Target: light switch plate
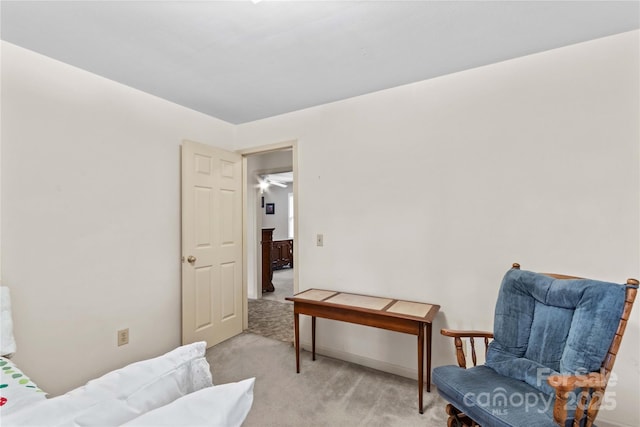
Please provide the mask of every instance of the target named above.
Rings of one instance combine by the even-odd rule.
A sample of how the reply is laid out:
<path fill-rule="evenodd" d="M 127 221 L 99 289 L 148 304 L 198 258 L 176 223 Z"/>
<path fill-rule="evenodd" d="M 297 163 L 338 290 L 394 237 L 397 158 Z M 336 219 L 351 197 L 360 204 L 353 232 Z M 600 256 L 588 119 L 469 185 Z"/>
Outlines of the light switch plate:
<path fill-rule="evenodd" d="M 126 329 L 120 330 L 118 332 L 118 346 L 120 346 L 128 344 L 129 340 L 129 330 L 127 327 Z"/>

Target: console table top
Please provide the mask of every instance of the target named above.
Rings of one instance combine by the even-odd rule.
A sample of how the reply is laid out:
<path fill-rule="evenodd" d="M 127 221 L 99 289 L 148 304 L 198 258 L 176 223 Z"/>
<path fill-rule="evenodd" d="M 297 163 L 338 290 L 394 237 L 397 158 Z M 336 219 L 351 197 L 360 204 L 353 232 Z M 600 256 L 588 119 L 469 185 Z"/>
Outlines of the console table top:
<path fill-rule="evenodd" d="M 300 303 L 307 303 L 320 305 L 344 307 L 356 311 L 360 311 L 427 322 L 431 322 L 437 313 L 440 307 L 439 305 L 419 302 L 400 300 L 391 298 L 379 297 L 312 288 L 301 292 L 291 297 L 286 297 L 287 300 Z"/>

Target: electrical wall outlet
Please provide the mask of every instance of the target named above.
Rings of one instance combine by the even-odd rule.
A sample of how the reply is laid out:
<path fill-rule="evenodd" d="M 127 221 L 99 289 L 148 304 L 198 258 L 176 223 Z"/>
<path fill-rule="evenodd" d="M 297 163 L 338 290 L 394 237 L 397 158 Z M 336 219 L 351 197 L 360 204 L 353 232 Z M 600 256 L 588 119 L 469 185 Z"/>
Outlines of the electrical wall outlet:
<path fill-rule="evenodd" d="M 117 333 L 117 342 L 118 346 L 120 346 L 125 345 L 129 343 L 129 330 L 127 327 L 126 329 L 120 330 Z"/>
<path fill-rule="evenodd" d="M 322 247 L 323 245 L 323 234 L 317 234 L 317 236 L 316 243 L 318 247 Z"/>

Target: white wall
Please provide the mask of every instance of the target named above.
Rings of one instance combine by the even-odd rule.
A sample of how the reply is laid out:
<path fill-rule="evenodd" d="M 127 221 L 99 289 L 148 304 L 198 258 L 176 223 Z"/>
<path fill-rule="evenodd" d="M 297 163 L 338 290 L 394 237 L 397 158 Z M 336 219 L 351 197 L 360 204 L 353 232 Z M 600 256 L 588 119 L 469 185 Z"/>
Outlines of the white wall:
<path fill-rule="evenodd" d="M 299 258 L 300 290 L 317 287 L 438 303 L 443 307 L 434 324 L 434 366 L 454 363 L 453 344 L 436 333 L 441 327 L 491 329 L 496 296 L 502 275 L 517 260 L 525 269 L 566 273 L 620 282 L 640 275 L 639 81 L 639 31 L 634 31 L 309 109 L 238 126 L 237 147 L 242 148 L 293 139 L 298 139 L 299 191 Z M 342 323 L 319 321 L 318 346 L 322 351 L 400 373 L 416 372 L 415 337 Z M 635 307 L 616 365 L 619 383 L 609 386 L 617 401 L 616 411 L 601 411 L 600 419 L 630 425 L 637 423 L 637 400 L 640 377 L 640 309 Z M 324 233 L 324 247 L 315 247 L 315 233 Z M 310 330 L 308 321 L 301 326 Z"/>
<path fill-rule="evenodd" d="M 4 42 L 2 46 L 2 283 L 12 288 L 17 349 L 16 361 L 42 388 L 56 395 L 111 369 L 169 350 L 180 344 L 180 144 L 184 138 L 231 149 L 234 126 Z M 129 327 L 130 345 L 116 347 L 116 330 Z"/>
<path fill-rule="evenodd" d="M 288 232 L 288 194 L 293 191 L 291 183 L 287 188 L 278 187 L 272 185 L 264 192 L 265 208 L 261 208 L 262 212 L 262 228 L 275 228 L 273 232 L 273 240 L 284 240 L 289 239 Z M 274 203 L 275 209 L 273 214 L 266 215 L 266 203 Z"/>

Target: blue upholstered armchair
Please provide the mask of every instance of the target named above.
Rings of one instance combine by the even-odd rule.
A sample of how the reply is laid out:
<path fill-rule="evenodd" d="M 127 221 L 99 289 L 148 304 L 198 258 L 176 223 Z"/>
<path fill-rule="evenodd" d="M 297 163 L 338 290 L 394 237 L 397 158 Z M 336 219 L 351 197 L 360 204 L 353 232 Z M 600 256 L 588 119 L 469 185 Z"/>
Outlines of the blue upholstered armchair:
<path fill-rule="evenodd" d="M 539 426 L 588 427 L 592 425 L 604 396 L 605 390 L 637 291 L 638 281 L 630 278 L 625 285 L 608 283 L 562 275 L 534 273 L 520 270 L 519 265 L 515 264 L 504 276 L 495 310 L 494 332 L 442 330 L 442 334 L 455 338 L 458 366 L 443 366 L 434 369 L 432 377 L 440 395 L 450 403 L 446 409 L 449 416 L 448 426 Z M 486 361 L 484 365 L 476 366 L 475 337 L 485 341 Z M 461 339 L 470 339 L 473 367 L 466 369 L 466 362 Z"/>

